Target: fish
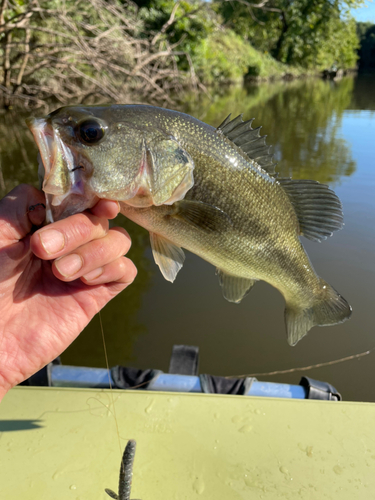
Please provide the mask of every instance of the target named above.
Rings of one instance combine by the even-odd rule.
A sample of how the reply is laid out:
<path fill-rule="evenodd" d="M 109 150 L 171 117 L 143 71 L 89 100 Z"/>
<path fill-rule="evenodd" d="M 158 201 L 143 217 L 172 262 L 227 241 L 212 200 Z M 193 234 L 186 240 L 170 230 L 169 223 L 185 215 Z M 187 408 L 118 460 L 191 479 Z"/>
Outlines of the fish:
<path fill-rule="evenodd" d="M 173 282 L 185 262 L 184 248 L 215 266 L 224 297 L 232 303 L 240 303 L 257 281 L 264 280 L 280 291 L 286 302 L 284 315 L 288 342 L 292 347 L 315 326 L 336 325 L 351 317 L 352 308 L 337 291 L 316 274 L 300 240 L 300 236 L 320 242 L 343 227 L 342 203 L 328 186 L 312 180 L 297 180 L 279 177 L 265 136 L 260 135 L 260 127 L 252 128 L 252 120 L 244 121 L 242 114 L 231 120 L 231 114 L 216 128 L 181 112 L 145 105 L 109 105 L 105 106 L 68 106 L 60 108 L 43 118 L 29 118 L 28 123 L 39 149 L 39 174 L 46 197 L 47 215 L 52 222 L 92 207 L 100 199 L 117 200 L 124 215 L 149 231 L 154 259 L 166 280 Z"/>

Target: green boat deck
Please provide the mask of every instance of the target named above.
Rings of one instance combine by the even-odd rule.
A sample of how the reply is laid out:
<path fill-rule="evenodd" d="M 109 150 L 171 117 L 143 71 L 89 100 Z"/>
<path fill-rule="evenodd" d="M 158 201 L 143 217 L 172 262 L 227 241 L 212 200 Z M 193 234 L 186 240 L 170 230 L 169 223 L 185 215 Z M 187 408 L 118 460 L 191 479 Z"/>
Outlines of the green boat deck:
<path fill-rule="evenodd" d="M 121 456 L 128 438 L 137 442 L 131 498 L 146 500 L 216 500 L 331 499 L 366 500 L 375 498 L 375 404 L 258 398 L 240 396 L 100 390 L 17 387 L 9 392 L 0 405 L 0 498 L 6 500 L 102 500 L 111 498 L 103 491 L 107 488 L 117 491 Z M 120 449 L 114 416 L 114 401 L 121 443 Z"/>

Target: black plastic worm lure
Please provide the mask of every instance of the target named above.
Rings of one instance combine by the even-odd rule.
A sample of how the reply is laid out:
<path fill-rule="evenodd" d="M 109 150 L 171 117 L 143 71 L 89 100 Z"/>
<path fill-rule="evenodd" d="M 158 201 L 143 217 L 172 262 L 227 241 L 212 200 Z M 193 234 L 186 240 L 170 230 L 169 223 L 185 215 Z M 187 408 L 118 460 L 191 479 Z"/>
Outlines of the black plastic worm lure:
<path fill-rule="evenodd" d="M 105 492 L 112 498 L 119 500 L 130 500 L 133 470 L 133 464 L 135 455 L 136 445 L 136 440 L 129 440 L 126 445 L 121 462 L 119 480 L 119 490 L 118 495 L 110 489 L 105 488 Z"/>

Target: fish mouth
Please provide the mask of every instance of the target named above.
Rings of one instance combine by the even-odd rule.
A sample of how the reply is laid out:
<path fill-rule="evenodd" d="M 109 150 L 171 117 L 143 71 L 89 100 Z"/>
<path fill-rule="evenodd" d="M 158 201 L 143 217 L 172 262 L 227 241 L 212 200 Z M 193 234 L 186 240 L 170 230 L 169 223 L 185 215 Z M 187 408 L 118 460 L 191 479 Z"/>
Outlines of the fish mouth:
<path fill-rule="evenodd" d="M 62 140 L 58 132 L 46 118 L 27 118 L 26 123 L 32 133 L 39 150 L 38 158 L 39 162 L 38 174 L 40 179 L 42 189 L 46 197 L 47 222 L 52 222 L 92 207 L 98 199 L 92 194 L 88 195 L 85 191 L 85 181 L 83 172 L 87 175 L 92 169 L 91 163 L 80 153 L 76 151 Z"/>
<path fill-rule="evenodd" d="M 63 142 L 50 123 L 45 118 L 30 118 L 25 121 L 33 135 L 35 141 L 38 147 L 40 159 L 38 173 L 43 180 L 42 187 L 44 192 L 58 197 L 66 194 L 70 189 L 69 172 L 75 170 L 72 151 Z"/>
<path fill-rule="evenodd" d="M 51 153 L 53 149 L 54 132 L 52 127 L 45 119 L 41 118 L 38 119 L 31 117 L 26 119 L 26 123 L 32 134 L 39 150 L 39 168 L 38 172 L 44 180 L 46 174 L 51 171 L 52 163 Z"/>

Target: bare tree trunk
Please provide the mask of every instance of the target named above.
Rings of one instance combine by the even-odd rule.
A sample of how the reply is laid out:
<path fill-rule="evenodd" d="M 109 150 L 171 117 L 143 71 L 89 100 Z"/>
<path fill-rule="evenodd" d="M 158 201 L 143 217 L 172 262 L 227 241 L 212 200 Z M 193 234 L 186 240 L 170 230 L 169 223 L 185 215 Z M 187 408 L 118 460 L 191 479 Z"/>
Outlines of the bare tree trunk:
<path fill-rule="evenodd" d="M 23 60 L 17 76 L 16 85 L 15 83 L 13 90 L 13 92 L 15 95 L 21 86 L 23 79 L 23 78 L 27 65 L 30 55 L 30 40 L 31 34 L 30 29 L 26 29 L 25 31 L 25 35 L 24 54 Z"/>
<path fill-rule="evenodd" d="M 7 6 L 7 0 L 1 0 L 0 5 L 0 28 L 3 24 L 4 26 L 4 12 Z"/>
<path fill-rule="evenodd" d="M 283 44 L 285 37 L 286 34 L 289 28 L 284 11 L 282 11 L 281 14 L 282 30 L 277 42 L 276 46 L 273 52 L 274 52 L 274 56 L 276 60 L 280 61 L 281 60 Z"/>
<path fill-rule="evenodd" d="M 9 109 L 11 100 L 10 102 L 11 84 L 11 72 L 10 55 L 12 36 L 12 32 L 7 32 L 4 38 L 4 50 L 3 73 L 3 86 L 6 90 L 6 94 L 4 97 L 4 105 L 5 109 Z"/>

